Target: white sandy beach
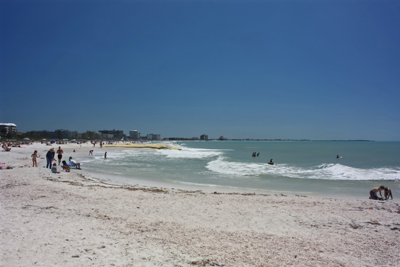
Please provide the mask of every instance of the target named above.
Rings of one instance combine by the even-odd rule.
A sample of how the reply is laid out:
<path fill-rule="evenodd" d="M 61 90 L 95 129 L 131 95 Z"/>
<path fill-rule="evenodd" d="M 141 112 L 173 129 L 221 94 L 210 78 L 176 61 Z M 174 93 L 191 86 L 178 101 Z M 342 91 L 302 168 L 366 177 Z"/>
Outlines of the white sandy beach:
<path fill-rule="evenodd" d="M 34 144 L 19 148 L 12 148 L 11 152 L 0 151 L 0 161 L 15 168 L 0 171 L 0 241 L 0 266 L 400 266 L 400 214 L 393 212 L 399 209 L 399 200 L 373 201 L 367 199 L 368 191 L 364 200 L 348 199 L 337 199 L 296 195 L 271 194 L 213 193 L 143 186 L 115 186 L 84 170 L 73 170 L 69 173 L 54 174 L 44 167 L 46 151 L 51 147 L 40 144 Z M 62 144 L 65 158 L 87 154 L 93 145 Z M 38 168 L 32 168 L 31 155 L 36 148 L 39 152 Z M 56 150 L 59 145 L 52 145 Z"/>

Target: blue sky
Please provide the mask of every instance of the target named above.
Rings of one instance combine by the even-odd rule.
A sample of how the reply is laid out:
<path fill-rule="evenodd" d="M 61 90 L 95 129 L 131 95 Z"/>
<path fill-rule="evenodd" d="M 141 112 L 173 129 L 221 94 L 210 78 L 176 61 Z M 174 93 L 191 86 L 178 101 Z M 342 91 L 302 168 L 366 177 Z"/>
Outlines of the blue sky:
<path fill-rule="evenodd" d="M 204 133 L 213 139 L 222 135 L 229 138 L 282 138 L 400 140 L 400 1 L 394 1 L 0 1 L 1 38 L 0 83 L 1 92 L 0 121 L 16 123 L 19 131 L 67 129 L 80 131 L 110 129 L 137 130 L 143 134 L 158 133 L 163 137 L 198 137 Z"/>

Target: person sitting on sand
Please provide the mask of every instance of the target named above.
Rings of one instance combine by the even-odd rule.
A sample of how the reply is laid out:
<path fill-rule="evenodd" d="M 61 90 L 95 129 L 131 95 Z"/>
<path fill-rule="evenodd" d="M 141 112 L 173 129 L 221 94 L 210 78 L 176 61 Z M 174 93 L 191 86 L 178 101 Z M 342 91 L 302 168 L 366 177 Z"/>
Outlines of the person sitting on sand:
<path fill-rule="evenodd" d="M 393 198 L 392 194 L 391 189 L 390 189 L 387 187 L 385 187 L 384 192 L 385 198 L 386 200 L 389 199 L 390 196 L 392 200 Z"/>
<path fill-rule="evenodd" d="M 62 162 L 62 166 L 63 170 L 67 171 L 65 172 L 70 172 L 70 167 L 66 161 L 64 159 Z"/>
<path fill-rule="evenodd" d="M 53 163 L 53 167 L 51 169 L 52 173 L 58 173 L 56 174 L 61 173 L 57 171 L 57 163 Z"/>
<path fill-rule="evenodd" d="M 69 161 L 71 167 L 75 167 L 76 165 L 77 169 L 81 169 L 80 164 L 80 163 L 75 162 L 77 161 L 72 160 L 72 156 L 71 158 L 70 156 Z"/>
<path fill-rule="evenodd" d="M 379 187 L 374 188 L 370 191 L 370 195 L 369 199 L 380 200 L 382 200 L 383 199 L 382 190 L 386 189 L 384 188 L 386 187 L 382 185 Z M 382 198 L 378 198 L 377 194 L 378 190 L 381 197 Z"/>

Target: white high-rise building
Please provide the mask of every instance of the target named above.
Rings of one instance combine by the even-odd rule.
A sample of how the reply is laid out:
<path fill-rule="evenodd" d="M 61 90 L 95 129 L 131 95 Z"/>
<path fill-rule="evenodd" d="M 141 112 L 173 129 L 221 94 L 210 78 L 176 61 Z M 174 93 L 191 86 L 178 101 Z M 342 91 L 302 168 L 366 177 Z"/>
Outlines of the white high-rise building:
<path fill-rule="evenodd" d="M 6 132 L 6 134 L 11 133 L 15 133 L 17 132 L 17 128 L 16 124 L 12 123 L 0 123 L 0 130 L 5 130 Z"/>
<path fill-rule="evenodd" d="M 134 140 L 140 140 L 140 133 L 136 130 L 131 131 L 129 132 L 130 136 L 131 139 Z"/>

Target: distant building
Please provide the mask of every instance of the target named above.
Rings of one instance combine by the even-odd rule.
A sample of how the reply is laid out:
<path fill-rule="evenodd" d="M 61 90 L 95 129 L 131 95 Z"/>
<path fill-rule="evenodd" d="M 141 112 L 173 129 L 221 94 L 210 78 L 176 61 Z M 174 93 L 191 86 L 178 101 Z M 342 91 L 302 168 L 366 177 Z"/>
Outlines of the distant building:
<path fill-rule="evenodd" d="M 228 140 L 228 139 L 222 136 L 219 136 L 221 137 L 217 140 Z"/>
<path fill-rule="evenodd" d="M 12 123 L 0 123 L 0 132 L 5 130 L 6 132 L 6 134 L 11 133 L 15 133 L 17 132 L 17 128 L 16 124 Z"/>
<path fill-rule="evenodd" d="M 141 139 L 140 134 L 137 130 L 132 130 L 134 131 L 130 131 L 129 134 L 131 140 L 139 140 Z"/>
<path fill-rule="evenodd" d="M 148 133 L 147 138 L 148 141 L 153 140 L 161 140 L 161 138 L 160 134 L 149 134 Z"/>
<path fill-rule="evenodd" d="M 200 140 L 208 140 L 208 135 L 204 134 L 200 136 Z"/>
<path fill-rule="evenodd" d="M 124 135 L 122 130 L 101 130 L 99 132 L 103 138 L 107 139 L 118 138 L 116 139 L 121 139 Z"/>

